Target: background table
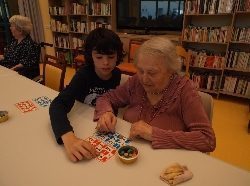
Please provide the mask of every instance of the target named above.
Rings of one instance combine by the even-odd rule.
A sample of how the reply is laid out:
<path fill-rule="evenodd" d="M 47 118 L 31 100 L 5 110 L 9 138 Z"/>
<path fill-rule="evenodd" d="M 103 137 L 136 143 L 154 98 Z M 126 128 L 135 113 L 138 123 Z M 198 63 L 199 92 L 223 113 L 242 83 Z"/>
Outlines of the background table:
<path fill-rule="evenodd" d="M 19 74 L 15 71 L 9 69 L 0 65 L 0 77 L 6 76 L 10 76 L 17 75 Z"/>
<path fill-rule="evenodd" d="M 206 154 L 193 151 L 166 149 L 162 150 L 153 150 L 148 142 L 141 140 L 131 142 L 139 149 L 139 159 L 133 164 L 129 165 L 123 164 L 116 155 L 106 162 L 102 163 L 94 159 L 90 161 L 82 161 L 77 163 L 73 163 L 68 160 L 64 152 L 63 146 L 57 145 L 51 127 L 48 111 L 48 107 L 38 107 L 38 110 L 26 113 L 22 113 L 16 108 L 14 104 L 21 101 L 30 100 L 42 96 L 46 96 L 53 99 L 58 93 L 37 83 L 18 75 L 13 76 L 0 76 L 0 80 L 4 88 L 1 88 L 0 95 L 0 110 L 5 110 L 9 111 L 10 119 L 6 122 L 0 124 L 0 186 L 57 186 L 110 185 L 116 185 L 123 186 L 127 185 L 160 186 L 168 185 L 159 179 L 160 172 L 167 166 L 175 162 L 188 166 L 194 175 L 193 179 L 181 185 L 186 186 L 204 186 L 208 185 L 215 186 L 250 186 L 250 173 L 216 159 Z M 92 121 L 94 109 L 83 104 L 77 102 L 69 116 L 77 136 L 85 139 L 94 133 L 96 124 Z M 130 124 L 122 120 L 118 119 L 117 131 L 125 136 L 129 135 Z"/>

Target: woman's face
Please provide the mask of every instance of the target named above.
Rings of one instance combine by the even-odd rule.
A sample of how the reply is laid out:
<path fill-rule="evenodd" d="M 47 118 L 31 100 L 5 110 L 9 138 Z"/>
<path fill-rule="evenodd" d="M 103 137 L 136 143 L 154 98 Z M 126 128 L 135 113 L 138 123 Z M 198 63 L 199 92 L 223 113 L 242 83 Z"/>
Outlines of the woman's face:
<path fill-rule="evenodd" d="M 23 33 L 21 31 L 17 30 L 16 26 L 13 24 L 11 24 L 10 27 L 11 32 L 14 38 L 17 39 L 22 38 L 23 37 Z"/>
<path fill-rule="evenodd" d="M 114 52 L 116 53 L 110 55 L 100 54 L 96 51 L 92 51 L 92 57 L 94 62 L 95 70 L 95 71 L 100 78 L 104 80 L 105 80 L 109 79 L 112 75 L 112 70 L 115 68 L 117 60 L 117 52 Z"/>
<path fill-rule="evenodd" d="M 138 55 L 137 68 L 137 74 L 142 85 L 147 93 L 158 93 L 162 91 L 168 84 L 170 75 L 172 74 L 167 70 L 167 68 L 164 57 L 160 56 L 156 56 L 141 54 Z"/>

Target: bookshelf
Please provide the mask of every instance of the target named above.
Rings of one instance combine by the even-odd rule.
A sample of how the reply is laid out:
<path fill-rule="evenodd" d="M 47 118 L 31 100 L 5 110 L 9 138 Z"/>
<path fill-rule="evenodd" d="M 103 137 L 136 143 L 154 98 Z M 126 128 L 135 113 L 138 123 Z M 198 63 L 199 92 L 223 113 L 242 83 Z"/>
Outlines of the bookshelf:
<path fill-rule="evenodd" d="M 87 35 L 90 31 L 98 27 L 104 27 L 112 30 L 113 19 L 112 21 L 112 0 L 49 0 L 50 27 L 53 34 L 53 41 L 55 49 L 56 56 L 60 57 L 64 57 L 69 65 L 73 65 L 73 61 L 74 55 L 80 53 L 76 50 L 82 46 Z"/>
<path fill-rule="evenodd" d="M 198 90 L 214 94 L 218 97 L 221 94 L 250 99 L 250 17 L 250 0 L 186 0 L 185 5 L 185 10 L 183 23 L 182 44 L 191 54 L 190 71 L 191 78 Z"/>

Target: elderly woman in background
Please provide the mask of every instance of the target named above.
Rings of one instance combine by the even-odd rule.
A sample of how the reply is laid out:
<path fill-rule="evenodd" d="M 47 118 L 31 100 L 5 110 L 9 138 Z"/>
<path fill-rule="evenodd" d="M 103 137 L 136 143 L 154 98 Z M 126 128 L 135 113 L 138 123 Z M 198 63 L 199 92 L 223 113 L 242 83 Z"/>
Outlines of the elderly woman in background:
<path fill-rule="evenodd" d="M 0 65 L 4 66 L 11 69 L 19 72 L 19 74 L 23 75 L 29 78 L 33 78 L 39 75 L 39 66 L 40 50 L 40 46 L 35 42 L 34 42 L 30 36 L 30 33 L 32 28 L 32 24 L 29 18 L 19 15 L 14 15 L 9 19 L 11 32 L 14 38 L 8 45 L 5 50 L 4 55 L 0 56 Z"/>
<path fill-rule="evenodd" d="M 195 150 L 205 152 L 209 152 L 214 150 L 216 145 L 215 135 L 208 117 L 205 112 L 199 95 L 192 83 L 188 78 L 177 75 L 181 68 L 175 50 L 175 46 L 168 39 L 161 37 L 156 37 L 147 41 L 138 49 L 135 61 L 137 69 L 137 74 L 127 80 L 127 82 L 113 90 L 104 94 L 97 100 L 94 118 L 97 123 L 97 129 L 101 132 L 114 132 L 117 119 L 113 112 L 118 108 L 128 106 L 122 118 L 131 123 L 130 138 L 140 137 L 152 142 L 152 148 L 171 149 L 182 149 Z"/>

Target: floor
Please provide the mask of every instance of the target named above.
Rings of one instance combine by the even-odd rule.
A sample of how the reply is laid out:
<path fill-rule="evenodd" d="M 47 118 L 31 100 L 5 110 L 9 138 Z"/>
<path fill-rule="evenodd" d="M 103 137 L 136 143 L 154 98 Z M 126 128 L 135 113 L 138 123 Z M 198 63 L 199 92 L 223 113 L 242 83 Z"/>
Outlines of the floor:
<path fill-rule="evenodd" d="M 214 152 L 210 153 L 210 155 L 215 157 L 221 160 L 246 170 L 250 171 L 250 135 L 247 131 L 247 127 L 249 119 L 249 105 L 248 107 L 249 101 L 245 99 L 237 99 L 230 97 L 226 97 L 220 96 L 219 100 L 215 98 L 214 99 L 213 127 L 215 131 L 217 142 L 217 146 Z M 76 71 L 68 66 L 66 73 L 65 84 L 66 86 L 70 81 L 75 72 Z"/>

